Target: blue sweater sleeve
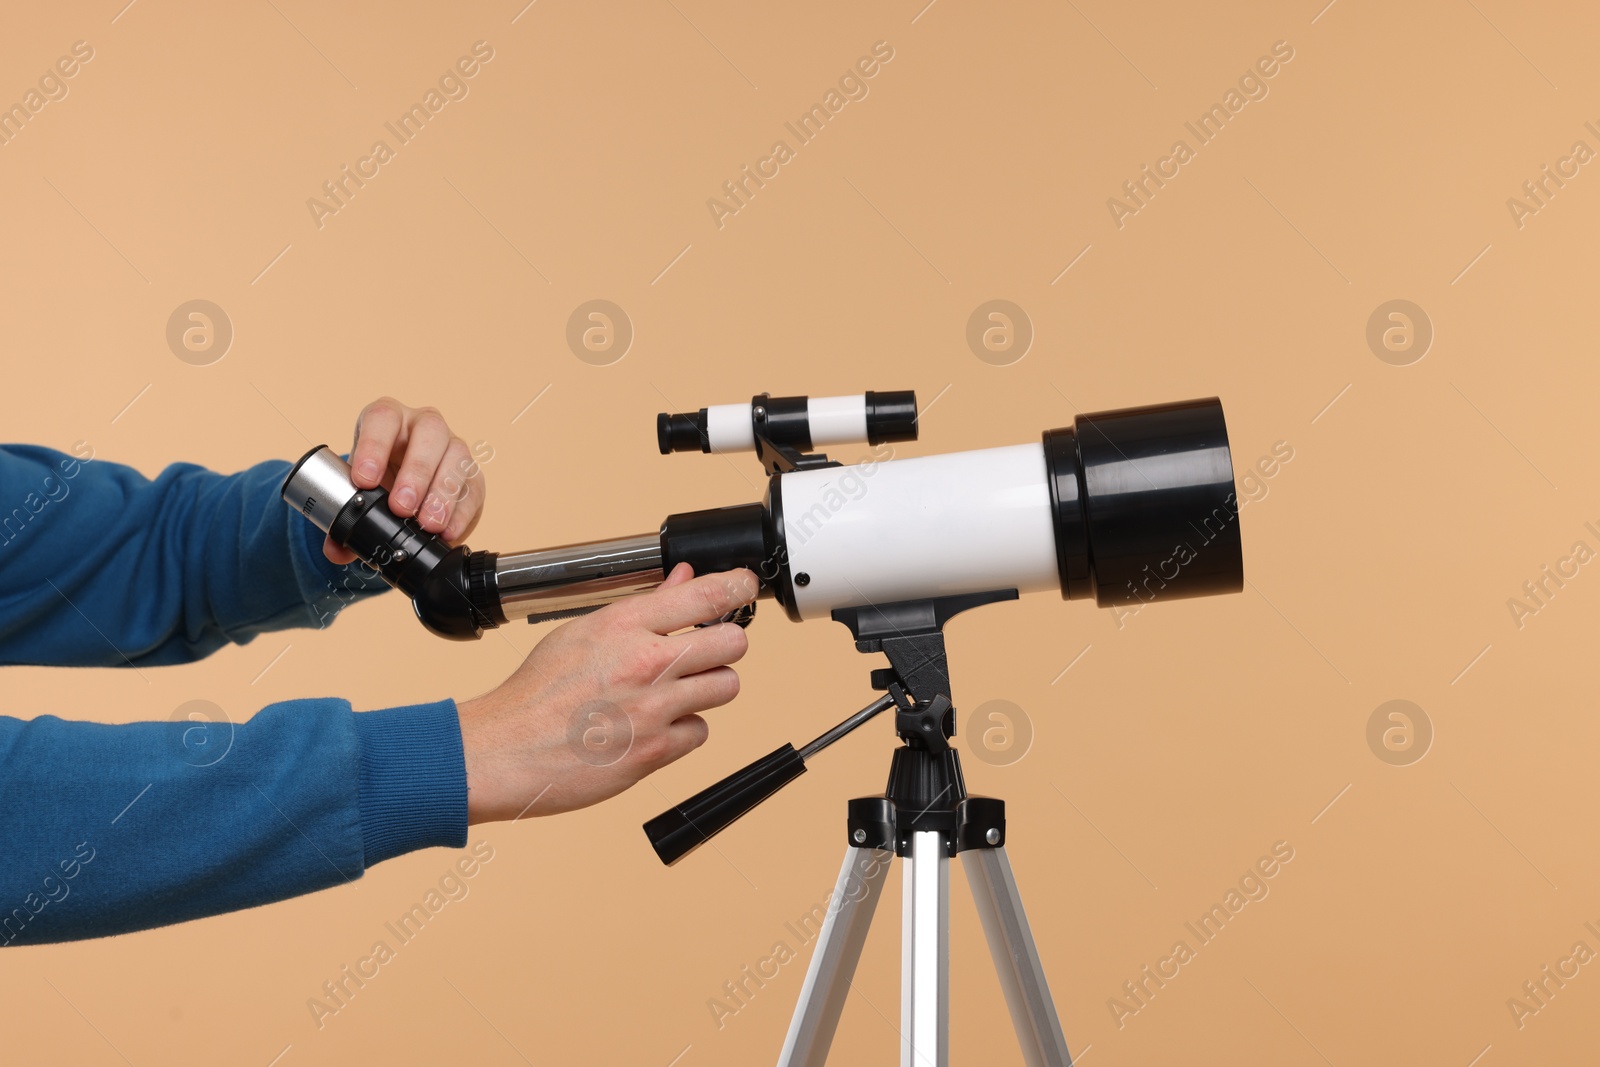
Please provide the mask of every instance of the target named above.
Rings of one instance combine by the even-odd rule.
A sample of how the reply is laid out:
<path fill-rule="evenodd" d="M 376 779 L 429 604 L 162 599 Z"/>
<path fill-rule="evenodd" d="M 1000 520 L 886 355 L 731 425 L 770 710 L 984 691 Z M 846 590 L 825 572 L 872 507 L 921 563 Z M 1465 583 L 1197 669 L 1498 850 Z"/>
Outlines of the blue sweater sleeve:
<path fill-rule="evenodd" d="M 0 947 L 119 933 L 249 907 L 352 880 L 374 863 L 416 848 L 466 843 L 466 771 L 456 708 L 451 701 L 356 714 L 342 699 L 313 699 L 275 703 L 243 723 L 148 722 L 114 726 L 44 717 L 27 721 L 0 716 Z M 290 464 L 272 461 L 226 477 L 189 464 L 171 465 L 153 480 L 80 449 L 71 455 L 40 447 L 8 445 L 0 454 L 0 664 L 143 666 L 189 661 L 267 630 L 328 625 L 344 605 L 388 587 L 362 566 L 339 567 L 322 556 L 322 534 L 277 498 Z"/>
<path fill-rule="evenodd" d="M 103 666 L 160 665 L 197 660 L 229 642 L 246 643 L 265 630 L 328 625 L 343 606 L 387 588 L 381 577 L 358 563 L 342 568 L 322 554 L 323 533 L 280 501 L 278 492 L 291 464 L 272 460 L 226 477 L 190 464 L 173 464 L 152 481 L 131 468 L 95 458 L 86 447 L 71 455 L 38 446 L 0 445 L 0 575 L 0 664 Z"/>
<path fill-rule="evenodd" d="M 358 714 L 338 699 L 309 699 L 272 704 L 243 724 L 156 722 L 111 726 L 43 717 L 28 721 L 0 717 L 0 948 L 117 934 L 254 906 L 350 881 L 379 860 L 430 845 L 464 846 L 467 826 L 465 775 L 457 711 L 452 700 Z"/>

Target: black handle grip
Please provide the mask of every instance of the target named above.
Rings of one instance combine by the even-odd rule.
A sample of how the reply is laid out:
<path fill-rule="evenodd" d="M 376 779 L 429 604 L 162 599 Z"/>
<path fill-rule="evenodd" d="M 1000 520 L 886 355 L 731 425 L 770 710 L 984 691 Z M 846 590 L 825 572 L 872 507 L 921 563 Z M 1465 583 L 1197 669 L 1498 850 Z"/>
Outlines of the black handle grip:
<path fill-rule="evenodd" d="M 792 745 L 787 744 L 645 823 L 644 829 L 655 851 L 665 864 L 672 865 L 735 821 L 806 770 L 805 761 Z"/>

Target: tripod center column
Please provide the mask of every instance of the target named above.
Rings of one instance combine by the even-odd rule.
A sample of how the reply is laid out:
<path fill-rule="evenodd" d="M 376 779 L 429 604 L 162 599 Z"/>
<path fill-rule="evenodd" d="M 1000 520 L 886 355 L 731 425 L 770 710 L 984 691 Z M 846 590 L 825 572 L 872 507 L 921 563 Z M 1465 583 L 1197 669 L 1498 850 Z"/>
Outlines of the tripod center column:
<path fill-rule="evenodd" d="M 911 847 L 904 874 L 902 949 L 902 1067 L 948 1067 L 947 1027 L 948 1017 L 948 921 L 949 843 L 944 831 L 916 831 L 911 834 Z"/>

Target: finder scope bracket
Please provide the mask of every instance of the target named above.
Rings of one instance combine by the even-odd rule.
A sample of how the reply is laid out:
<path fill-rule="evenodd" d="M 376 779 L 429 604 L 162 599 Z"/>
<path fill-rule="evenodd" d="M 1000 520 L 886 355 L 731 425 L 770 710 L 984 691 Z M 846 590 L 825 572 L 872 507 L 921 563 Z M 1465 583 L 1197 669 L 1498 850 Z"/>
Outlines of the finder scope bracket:
<path fill-rule="evenodd" d="M 842 466 L 820 452 L 813 452 L 805 397 L 773 398 L 767 392 L 751 397 L 751 422 L 755 453 L 767 476 L 795 471 Z"/>

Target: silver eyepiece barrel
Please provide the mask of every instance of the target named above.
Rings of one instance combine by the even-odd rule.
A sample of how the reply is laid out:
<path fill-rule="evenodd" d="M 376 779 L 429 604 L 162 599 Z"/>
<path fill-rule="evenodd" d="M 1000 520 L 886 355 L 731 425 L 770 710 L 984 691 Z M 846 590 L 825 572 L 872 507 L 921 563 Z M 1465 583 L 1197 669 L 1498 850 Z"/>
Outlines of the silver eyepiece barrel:
<path fill-rule="evenodd" d="M 283 500 L 325 532 L 329 531 L 340 512 L 359 491 L 352 483 L 348 464 L 329 447 L 324 446 L 309 453 L 299 461 L 286 479 L 281 493 Z"/>
<path fill-rule="evenodd" d="M 550 618 L 595 609 L 615 600 L 650 590 L 664 580 L 660 535 L 645 535 L 500 555 L 496 561 L 495 578 L 501 610 L 508 620 Z"/>

